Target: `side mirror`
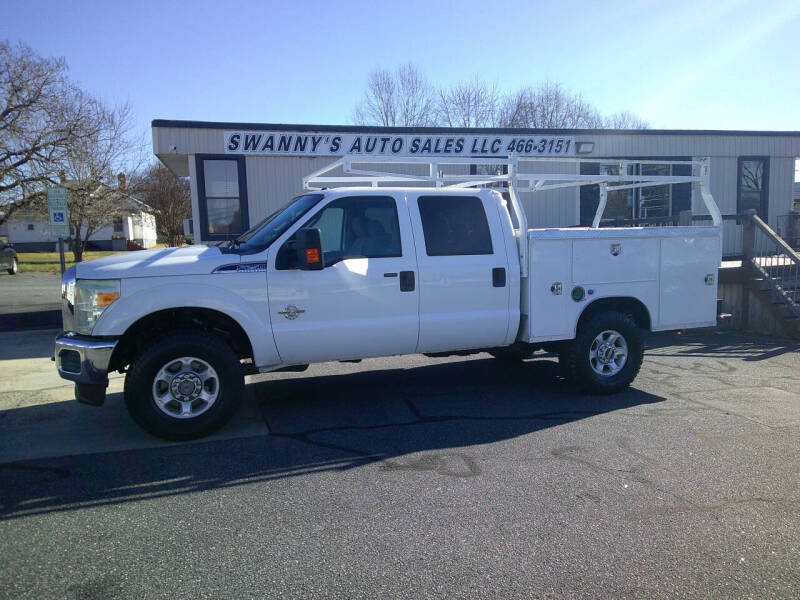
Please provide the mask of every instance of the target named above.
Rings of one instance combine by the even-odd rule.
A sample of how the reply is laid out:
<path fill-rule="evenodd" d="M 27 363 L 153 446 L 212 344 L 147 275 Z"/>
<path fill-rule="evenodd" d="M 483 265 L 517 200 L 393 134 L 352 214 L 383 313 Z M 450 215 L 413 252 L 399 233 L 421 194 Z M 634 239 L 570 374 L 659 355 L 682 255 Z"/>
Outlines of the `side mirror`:
<path fill-rule="evenodd" d="M 322 270 L 324 267 L 320 230 L 317 228 L 302 228 L 296 232 L 297 263 L 299 270 Z"/>

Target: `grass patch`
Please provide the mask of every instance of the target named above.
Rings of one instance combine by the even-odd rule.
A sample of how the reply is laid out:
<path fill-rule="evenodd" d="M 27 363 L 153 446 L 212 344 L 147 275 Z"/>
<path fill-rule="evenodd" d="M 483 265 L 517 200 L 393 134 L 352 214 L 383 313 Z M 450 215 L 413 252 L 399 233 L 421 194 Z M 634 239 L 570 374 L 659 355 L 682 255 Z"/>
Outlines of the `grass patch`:
<path fill-rule="evenodd" d="M 58 252 L 20 252 L 18 255 L 19 272 L 60 273 L 60 261 Z M 118 253 L 113 251 L 86 251 L 83 256 L 83 261 L 86 261 Z M 65 252 L 65 263 L 67 269 L 75 264 L 72 252 Z"/>
<path fill-rule="evenodd" d="M 19 272 L 60 273 L 60 261 L 58 252 L 18 252 Z M 86 251 L 83 255 L 83 262 L 111 255 L 134 251 L 122 250 L 124 251 Z M 73 259 L 73 255 L 71 251 L 65 251 L 65 268 L 69 268 L 77 264 Z M 164 244 L 157 244 L 150 249 L 160 249 L 166 247 Z"/>

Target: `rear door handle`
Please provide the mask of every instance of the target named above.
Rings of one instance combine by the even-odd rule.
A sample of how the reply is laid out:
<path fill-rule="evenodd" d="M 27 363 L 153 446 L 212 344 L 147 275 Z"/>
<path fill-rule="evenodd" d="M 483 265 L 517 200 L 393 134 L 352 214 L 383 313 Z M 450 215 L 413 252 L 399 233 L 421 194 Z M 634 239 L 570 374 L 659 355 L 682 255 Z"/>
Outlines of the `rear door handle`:
<path fill-rule="evenodd" d="M 506 272 L 505 268 L 498 267 L 492 269 L 492 281 L 493 287 L 505 287 L 506 283 Z"/>
<path fill-rule="evenodd" d="M 400 277 L 400 288 L 401 292 L 414 291 L 415 287 L 415 277 L 413 271 L 400 271 L 399 275 Z"/>

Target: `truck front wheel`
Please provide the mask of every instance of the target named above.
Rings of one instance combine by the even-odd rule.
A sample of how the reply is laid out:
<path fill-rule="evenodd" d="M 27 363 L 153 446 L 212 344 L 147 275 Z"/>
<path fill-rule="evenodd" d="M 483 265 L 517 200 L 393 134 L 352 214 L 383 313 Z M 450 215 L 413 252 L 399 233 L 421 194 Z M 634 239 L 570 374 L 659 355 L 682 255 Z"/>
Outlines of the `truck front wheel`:
<path fill-rule="evenodd" d="M 132 418 L 145 430 L 158 437 L 171 440 L 184 440 L 202 437 L 216 431 L 230 419 L 244 396 L 244 376 L 237 356 L 224 340 L 215 336 L 192 333 L 177 333 L 156 342 L 142 351 L 133 362 L 125 380 L 124 395 L 127 408 Z"/>
<path fill-rule="evenodd" d="M 625 388 L 634 380 L 640 369 L 643 358 L 644 344 L 642 332 L 628 315 L 614 311 L 596 314 L 580 327 L 575 340 L 564 348 L 559 357 L 567 374 L 574 382 L 587 391 L 594 393 L 612 393 Z"/>

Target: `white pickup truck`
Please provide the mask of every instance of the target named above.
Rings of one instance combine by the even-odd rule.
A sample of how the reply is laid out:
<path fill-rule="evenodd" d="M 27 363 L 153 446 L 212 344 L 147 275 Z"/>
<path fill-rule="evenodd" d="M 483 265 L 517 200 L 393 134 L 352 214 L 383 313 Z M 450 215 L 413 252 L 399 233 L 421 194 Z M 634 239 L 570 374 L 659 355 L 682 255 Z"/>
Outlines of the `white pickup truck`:
<path fill-rule="evenodd" d="M 444 355 L 486 351 L 501 359 L 520 360 L 541 349 L 558 352 L 565 374 L 592 392 L 615 392 L 635 379 L 643 358 L 643 332 L 715 325 L 718 268 L 721 255 L 720 214 L 707 188 L 708 172 L 706 160 L 691 161 L 692 176 L 629 176 L 628 161 L 620 161 L 619 175 L 521 174 L 526 159 L 510 157 L 497 175 L 445 175 L 441 163 L 431 163 L 428 176 L 400 175 L 358 168 L 349 157 L 304 179 L 307 191 L 236 239 L 223 244 L 123 253 L 76 265 L 62 276 L 63 332 L 55 342 L 54 357 L 60 376 L 76 382 L 76 399 L 92 405 L 104 403 L 109 371 L 126 372 L 124 398 L 132 418 L 151 434 L 172 440 L 204 436 L 228 421 L 242 399 L 245 374 L 304 369 L 309 363 L 417 353 Z M 711 217 L 711 226 L 598 228 L 609 190 L 685 182 L 696 183 Z M 517 193 L 589 184 L 600 186 L 601 198 L 593 228 L 529 229 Z M 360 186 L 314 189 L 318 186 L 350 182 Z M 498 160 L 469 159 L 470 163 L 496 164 Z M 325 177 L 332 168 L 344 174 Z M 405 187 L 382 187 L 393 182 Z"/>

